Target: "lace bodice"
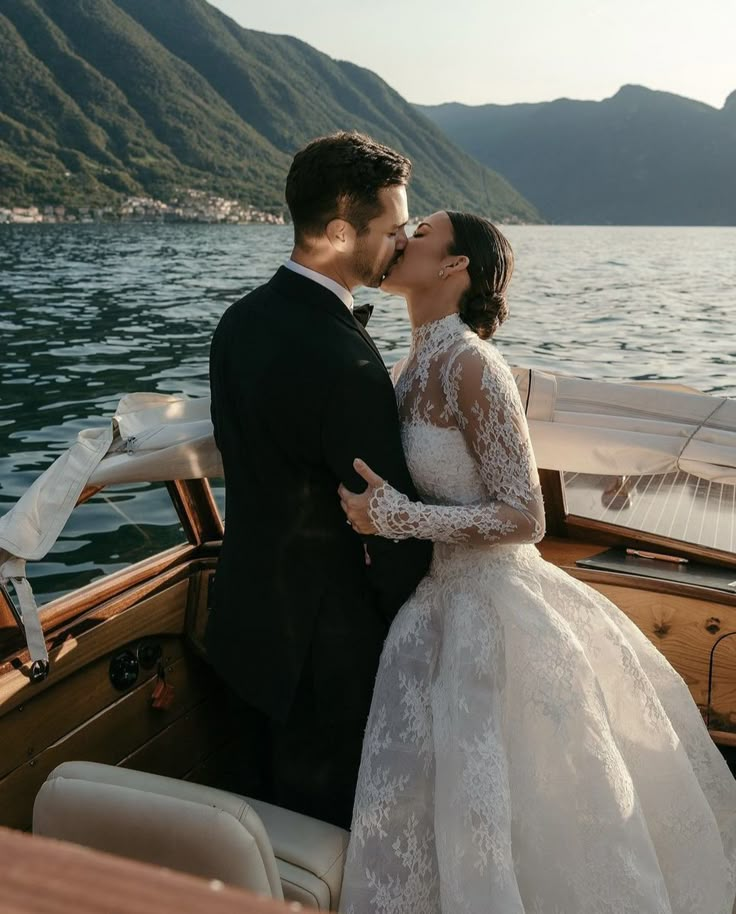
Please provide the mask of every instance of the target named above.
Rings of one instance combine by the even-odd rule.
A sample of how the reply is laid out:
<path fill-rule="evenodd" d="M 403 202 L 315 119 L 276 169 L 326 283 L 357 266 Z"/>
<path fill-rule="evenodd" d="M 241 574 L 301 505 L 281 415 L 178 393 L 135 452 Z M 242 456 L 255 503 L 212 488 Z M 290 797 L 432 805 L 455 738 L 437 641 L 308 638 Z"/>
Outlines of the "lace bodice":
<path fill-rule="evenodd" d="M 394 374 L 407 462 L 423 502 L 412 502 L 388 483 L 377 490 L 371 502 L 370 516 L 380 535 L 397 539 L 411 537 L 449 543 L 485 544 L 538 542 L 544 534 L 544 514 L 540 486 L 524 413 L 511 371 L 493 345 L 480 339 L 455 313 L 417 328 L 412 335 L 412 346 L 406 362 Z"/>

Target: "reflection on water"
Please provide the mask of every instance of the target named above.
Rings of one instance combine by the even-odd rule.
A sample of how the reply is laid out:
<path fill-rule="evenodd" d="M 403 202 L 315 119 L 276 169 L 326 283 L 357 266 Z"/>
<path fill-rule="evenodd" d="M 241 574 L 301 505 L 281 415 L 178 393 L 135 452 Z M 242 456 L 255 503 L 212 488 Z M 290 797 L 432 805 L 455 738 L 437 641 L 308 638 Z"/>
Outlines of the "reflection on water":
<path fill-rule="evenodd" d="M 226 305 L 266 280 L 290 251 L 291 229 L 279 226 L 200 226 L 196 225 L 62 226 L 0 226 L 0 330 L 4 358 L 0 407 L 0 512 L 6 509 L 81 430 L 112 410 L 122 394 L 139 389 L 207 396 L 207 356 L 211 334 Z M 736 396 L 736 341 L 732 329 L 736 267 L 736 229 L 513 226 L 506 229 L 516 253 L 516 274 L 511 287 L 511 318 L 499 334 L 498 345 L 511 363 L 602 379 L 663 379 Z M 77 511 L 52 553 L 32 570 L 37 591 L 48 596 L 170 545 L 182 537 L 164 487 L 141 485 L 116 488 Z M 389 365 L 408 351 L 409 333 L 402 301 L 363 289 L 355 297 L 378 304 L 370 328 Z"/>

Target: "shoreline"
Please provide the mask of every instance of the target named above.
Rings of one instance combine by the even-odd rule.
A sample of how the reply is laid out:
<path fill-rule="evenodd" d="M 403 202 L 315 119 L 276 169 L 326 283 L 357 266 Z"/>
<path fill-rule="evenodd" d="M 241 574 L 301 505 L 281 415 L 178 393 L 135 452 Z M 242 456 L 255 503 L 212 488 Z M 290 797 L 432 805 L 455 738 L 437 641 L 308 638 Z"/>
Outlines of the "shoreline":
<path fill-rule="evenodd" d="M 0 224 L 115 224 L 124 223 L 241 224 L 258 223 L 282 225 L 286 223 L 284 213 L 260 209 L 251 204 L 188 188 L 179 192 L 167 202 L 156 198 L 145 196 L 129 196 L 113 204 L 102 205 L 88 204 L 30 204 L 22 206 L 0 206 Z"/>

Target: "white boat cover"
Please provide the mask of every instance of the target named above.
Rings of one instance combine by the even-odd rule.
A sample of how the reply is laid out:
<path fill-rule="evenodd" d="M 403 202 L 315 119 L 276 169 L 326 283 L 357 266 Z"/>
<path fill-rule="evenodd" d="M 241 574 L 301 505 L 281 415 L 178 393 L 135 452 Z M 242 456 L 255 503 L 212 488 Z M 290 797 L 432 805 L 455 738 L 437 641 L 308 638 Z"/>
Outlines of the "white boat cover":
<path fill-rule="evenodd" d="M 526 410 L 536 459 L 541 468 L 604 475 L 639 475 L 664 474 L 680 470 L 719 483 L 736 485 L 736 400 L 703 394 L 688 388 L 659 385 L 591 381 L 527 369 L 513 369 Z M 12 509 L 0 519 L 0 580 L 15 586 L 32 660 L 48 661 L 36 605 L 25 575 L 25 562 L 42 559 L 54 544 L 85 487 L 119 483 L 223 476 L 221 461 L 213 439 L 208 399 L 136 392 L 122 398 L 112 419 L 102 420 L 100 427 L 81 431 L 75 443 L 40 476 Z"/>

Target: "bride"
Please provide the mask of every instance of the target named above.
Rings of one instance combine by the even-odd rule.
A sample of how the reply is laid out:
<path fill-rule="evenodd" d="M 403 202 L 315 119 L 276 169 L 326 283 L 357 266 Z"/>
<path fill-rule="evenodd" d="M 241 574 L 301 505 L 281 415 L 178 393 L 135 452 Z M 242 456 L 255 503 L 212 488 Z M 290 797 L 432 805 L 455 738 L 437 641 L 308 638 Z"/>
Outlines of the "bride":
<path fill-rule="evenodd" d="M 534 545 L 544 534 L 543 503 L 524 413 L 511 372 L 489 339 L 508 313 L 505 296 L 514 259 L 505 237 L 484 218 L 451 212 L 438 212 L 421 224 L 381 288 L 405 296 L 412 327 L 411 353 L 394 373 L 407 461 L 424 503 L 411 502 L 358 459 L 355 467 L 370 485 L 362 496 L 339 490 L 350 523 L 360 533 L 435 541 L 432 569 L 395 619 L 383 650 L 363 750 L 340 910 L 366 914 L 728 914 L 734 906 L 736 853 L 736 783 L 710 738 L 684 682 L 632 622 L 607 599 L 542 559 Z"/>

